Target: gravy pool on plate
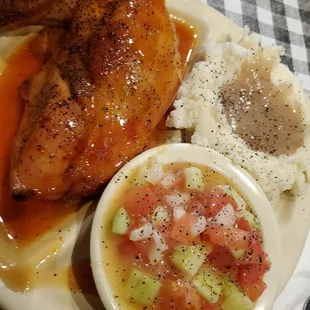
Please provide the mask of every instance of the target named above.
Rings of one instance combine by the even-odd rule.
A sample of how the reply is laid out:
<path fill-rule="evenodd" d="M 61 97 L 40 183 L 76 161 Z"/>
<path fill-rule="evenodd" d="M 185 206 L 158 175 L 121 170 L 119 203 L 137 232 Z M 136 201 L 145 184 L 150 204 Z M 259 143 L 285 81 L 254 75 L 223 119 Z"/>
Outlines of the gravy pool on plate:
<path fill-rule="evenodd" d="M 103 219 L 102 227 L 103 231 L 102 244 L 103 267 L 110 281 L 112 290 L 119 302 L 120 309 L 127 307 L 134 309 L 213 309 L 234 310 L 253 309 L 256 301 L 266 289 L 263 276 L 270 266 L 267 254 L 263 250 L 263 242 L 261 237 L 259 221 L 242 197 L 231 187 L 223 176 L 203 166 L 180 163 L 161 165 L 154 158 L 147 165 L 137 169 L 133 176 L 128 176 L 127 186 L 122 188 L 110 206 L 108 216 Z"/>

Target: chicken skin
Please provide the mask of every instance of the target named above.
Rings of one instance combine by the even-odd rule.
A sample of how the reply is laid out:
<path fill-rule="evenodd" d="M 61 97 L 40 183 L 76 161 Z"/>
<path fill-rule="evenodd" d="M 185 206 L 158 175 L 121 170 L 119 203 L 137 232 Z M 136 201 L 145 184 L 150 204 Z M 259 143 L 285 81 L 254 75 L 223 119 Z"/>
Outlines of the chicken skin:
<path fill-rule="evenodd" d="M 39 73 L 23 84 L 21 90 L 25 103 L 25 112 L 13 146 L 11 165 L 11 190 L 14 195 L 25 198 L 64 199 L 94 195 L 113 174 L 128 161 L 143 150 L 151 133 L 159 122 L 173 101 L 180 82 L 180 55 L 178 51 L 178 41 L 175 29 L 166 9 L 164 0 L 83 0 L 77 9 L 70 29 L 63 38 L 59 52 L 50 59 Z"/>
<path fill-rule="evenodd" d="M 74 13 L 77 7 L 79 0 L 67 0 L 63 1 L 55 0 L 1 0 L 0 5 L 0 30 L 1 32 L 12 29 L 30 25 L 66 24 L 71 22 Z"/>

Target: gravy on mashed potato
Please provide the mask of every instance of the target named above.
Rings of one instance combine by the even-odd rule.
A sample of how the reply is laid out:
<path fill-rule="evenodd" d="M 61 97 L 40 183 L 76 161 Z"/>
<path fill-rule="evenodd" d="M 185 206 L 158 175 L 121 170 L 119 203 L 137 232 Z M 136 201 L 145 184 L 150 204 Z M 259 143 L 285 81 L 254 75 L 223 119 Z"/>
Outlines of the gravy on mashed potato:
<path fill-rule="evenodd" d="M 300 105 L 294 103 L 290 104 L 286 101 L 291 90 L 291 84 L 285 83 L 277 87 L 272 83 L 270 74 L 272 70 L 272 66 L 273 62 L 269 59 L 264 59 L 262 52 L 256 54 L 251 56 L 241 64 L 240 71 L 234 81 L 224 86 L 221 92 L 223 109 L 229 124 L 235 133 L 239 135 L 247 144 L 253 150 L 260 151 L 274 155 L 289 154 L 295 153 L 297 149 L 303 145 L 304 141 L 304 127 L 302 119 L 302 113 Z"/>
<path fill-rule="evenodd" d="M 225 155 L 235 164 L 247 170 L 256 180 L 272 203 L 276 202 L 283 192 L 293 196 L 297 196 L 303 193 L 310 181 L 310 162 L 309 153 L 310 137 L 309 133 L 310 121 L 309 102 L 300 85 L 287 67 L 280 62 L 280 57 L 283 53 L 283 48 L 275 46 L 260 47 L 259 38 L 256 34 L 251 35 L 245 30 L 243 38 L 239 41 L 228 40 L 224 42 L 215 42 L 209 39 L 204 43 L 204 52 L 205 60 L 197 62 L 180 88 L 172 110 L 169 115 L 166 123 L 167 127 L 182 130 L 186 141 L 203 146 L 209 147 Z"/>

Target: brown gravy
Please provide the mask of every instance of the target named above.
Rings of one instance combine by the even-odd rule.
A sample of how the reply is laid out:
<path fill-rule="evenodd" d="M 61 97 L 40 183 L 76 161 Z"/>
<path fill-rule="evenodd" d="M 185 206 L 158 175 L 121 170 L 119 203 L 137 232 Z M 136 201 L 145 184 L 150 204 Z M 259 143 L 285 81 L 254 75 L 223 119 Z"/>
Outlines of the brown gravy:
<path fill-rule="evenodd" d="M 252 150 L 259 151 L 274 155 L 291 154 L 304 144 L 304 127 L 302 119 L 302 113 L 300 105 L 296 104 L 289 104 L 287 99 L 291 93 L 292 89 L 290 84 L 286 84 L 276 87 L 271 81 L 271 72 L 273 61 L 264 57 L 262 53 L 258 53 L 242 63 L 241 69 L 236 78 L 232 83 L 225 85 L 222 91 L 222 102 L 227 119 L 234 132 L 242 138 Z"/>

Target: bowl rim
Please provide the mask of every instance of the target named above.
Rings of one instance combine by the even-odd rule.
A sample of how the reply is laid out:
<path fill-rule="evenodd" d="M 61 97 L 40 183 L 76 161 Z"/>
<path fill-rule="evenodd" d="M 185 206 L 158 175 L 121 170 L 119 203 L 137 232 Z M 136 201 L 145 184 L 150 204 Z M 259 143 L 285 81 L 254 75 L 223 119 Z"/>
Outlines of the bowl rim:
<path fill-rule="evenodd" d="M 279 283 L 281 274 L 281 261 L 280 236 L 277 222 L 271 205 L 262 190 L 253 178 L 243 169 L 233 164 L 230 159 L 210 148 L 184 143 L 174 143 L 156 147 L 142 153 L 130 161 L 116 173 L 107 186 L 100 199 L 95 213 L 92 225 L 90 247 L 92 272 L 99 295 L 107 310 L 120 310 L 118 303 L 115 299 L 107 278 L 103 267 L 101 235 L 102 227 L 102 219 L 109 208 L 109 204 L 120 187 L 127 182 L 125 175 L 132 173 L 137 166 L 141 166 L 155 156 L 159 162 L 164 164 L 174 162 L 189 162 L 193 164 L 199 164 L 210 168 L 226 177 L 248 202 L 255 213 L 258 217 L 261 223 L 264 243 L 264 250 L 268 255 L 271 262 L 271 268 L 266 274 L 264 279 L 268 287 L 256 303 L 255 310 L 271 309 L 274 302 L 277 296 Z"/>

